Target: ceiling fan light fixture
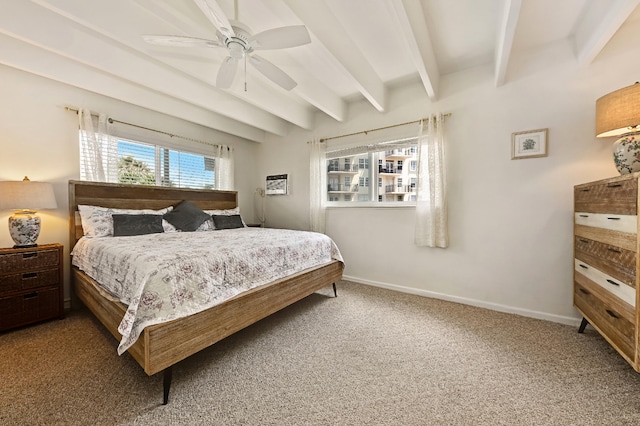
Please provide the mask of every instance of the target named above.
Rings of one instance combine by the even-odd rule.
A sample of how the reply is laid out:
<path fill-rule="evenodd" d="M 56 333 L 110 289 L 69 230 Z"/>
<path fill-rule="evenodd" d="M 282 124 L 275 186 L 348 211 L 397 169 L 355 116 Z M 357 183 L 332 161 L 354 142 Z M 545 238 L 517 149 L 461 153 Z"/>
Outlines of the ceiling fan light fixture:
<path fill-rule="evenodd" d="M 237 59 L 241 59 L 244 57 L 245 53 L 245 48 L 242 44 L 235 41 L 230 41 L 227 45 L 229 51 L 229 55 L 233 58 Z"/>

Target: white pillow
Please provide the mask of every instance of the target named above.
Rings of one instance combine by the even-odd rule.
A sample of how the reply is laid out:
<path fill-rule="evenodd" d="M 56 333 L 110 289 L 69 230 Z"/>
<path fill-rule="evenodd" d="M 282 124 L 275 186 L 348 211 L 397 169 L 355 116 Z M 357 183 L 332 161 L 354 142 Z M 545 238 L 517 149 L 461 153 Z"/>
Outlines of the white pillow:
<path fill-rule="evenodd" d="M 95 206 L 82 205 L 78 205 L 84 235 L 88 237 L 100 237 L 113 236 L 113 214 L 148 214 L 163 215 L 174 208 L 171 206 L 160 210 L 142 209 L 120 209 Z M 163 227 L 167 233 L 167 223 L 163 219 Z"/>

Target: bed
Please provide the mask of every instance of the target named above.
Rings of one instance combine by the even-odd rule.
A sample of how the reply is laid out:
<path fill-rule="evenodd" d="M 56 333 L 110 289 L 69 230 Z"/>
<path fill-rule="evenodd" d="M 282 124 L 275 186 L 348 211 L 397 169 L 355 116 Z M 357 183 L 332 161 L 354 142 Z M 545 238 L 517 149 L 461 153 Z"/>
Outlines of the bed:
<path fill-rule="evenodd" d="M 167 404 L 172 376 L 172 365 L 291 304 L 304 298 L 322 288 L 332 285 L 336 296 L 335 283 L 342 278 L 343 264 L 342 260 L 332 259 L 327 262 L 257 286 L 202 311 L 184 317 L 144 327 L 137 339 L 127 350 L 148 375 L 163 372 L 163 404 Z M 122 209 L 150 209 L 157 210 L 176 205 L 186 199 L 203 210 L 229 210 L 237 207 L 237 192 L 129 185 L 76 181 L 69 181 L 70 252 L 84 235 L 78 207 L 86 205 Z M 118 328 L 127 311 L 128 306 L 108 296 L 98 282 L 77 267 L 71 266 L 72 302 L 75 307 L 80 300 L 86 306 L 116 339 L 120 340 L 122 336 Z"/>

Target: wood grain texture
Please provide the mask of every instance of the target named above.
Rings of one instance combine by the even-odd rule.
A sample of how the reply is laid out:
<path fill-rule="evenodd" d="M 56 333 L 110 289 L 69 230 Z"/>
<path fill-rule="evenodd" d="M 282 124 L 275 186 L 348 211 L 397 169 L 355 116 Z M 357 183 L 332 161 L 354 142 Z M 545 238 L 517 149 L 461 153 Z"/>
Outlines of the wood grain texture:
<path fill-rule="evenodd" d="M 581 225 L 574 225 L 574 235 L 578 237 L 583 237 L 592 240 L 601 242 L 608 245 L 617 247 L 634 252 L 637 252 L 637 241 L 636 234 L 630 234 L 601 228 L 589 227 Z"/>
<path fill-rule="evenodd" d="M 580 260 L 589 264 L 629 286 L 635 288 L 636 282 L 636 255 L 635 251 L 627 250 L 614 245 L 611 245 L 582 237 L 575 237 L 575 257 Z"/>
<path fill-rule="evenodd" d="M 574 267 L 574 305 L 584 317 L 620 354 L 636 371 L 640 372 L 640 295 L 637 272 L 640 267 L 640 240 L 638 239 L 639 173 L 634 173 L 574 186 L 574 255 L 578 262 L 583 262 L 628 286 L 615 287 L 621 289 L 632 287 L 635 291 L 628 294 L 624 292 L 621 296 L 628 295 L 626 303 L 605 285 L 599 285 Z M 624 232 L 620 229 L 616 230 L 602 222 L 577 219 L 578 215 L 584 212 L 607 215 L 622 215 L 619 220 L 633 220 L 625 230 L 633 228 L 633 231 Z M 635 307 L 630 304 L 635 302 Z"/>
<path fill-rule="evenodd" d="M 576 282 L 575 286 L 574 299 L 576 307 L 590 323 L 595 328 L 601 333 L 618 352 L 622 354 L 627 361 L 637 370 L 633 362 L 634 358 L 634 324 L 626 318 L 621 315 L 607 304 L 593 292 L 595 287 L 588 287 Z"/>
<path fill-rule="evenodd" d="M 574 206 L 576 212 L 609 213 L 614 214 L 633 215 L 637 214 L 637 204 L 638 190 L 637 179 L 630 179 L 623 176 L 604 180 L 593 183 L 578 185 L 574 187 Z"/>
<path fill-rule="evenodd" d="M 196 314 L 165 323 L 146 327 L 138 340 L 128 351 L 149 376 L 157 373 L 199 351 L 332 283 L 338 282 L 342 278 L 343 264 L 337 261 L 331 261 L 325 264 L 261 286 L 239 295 L 223 303 Z M 236 208 L 237 204 L 237 193 L 233 191 L 198 190 L 69 181 L 69 202 L 70 240 L 71 249 L 83 234 L 77 209 L 79 204 L 128 209 L 160 209 L 187 199 L 205 210 Z M 104 297 L 98 289 L 96 282 L 74 266 L 72 273 L 72 282 L 75 294 L 94 314 L 117 339 L 122 338 L 117 329 L 126 309 L 124 305 Z"/>

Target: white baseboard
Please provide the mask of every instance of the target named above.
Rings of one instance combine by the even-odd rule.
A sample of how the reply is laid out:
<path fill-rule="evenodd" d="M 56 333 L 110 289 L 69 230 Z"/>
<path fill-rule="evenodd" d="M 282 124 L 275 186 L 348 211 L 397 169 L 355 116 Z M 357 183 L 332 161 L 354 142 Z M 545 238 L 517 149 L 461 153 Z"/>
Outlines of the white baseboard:
<path fill-rule="evenodd" d="M 387 289 L 420 296 L 433 298 L 457 303 L 484 308 L 491 310 L 519 315 L 521 316 L 544 320 L 557 323 L 579 327 L 582 318 L 578 317 L 574 317 L 562 316 L 543 312 L 535 311 L 493 303 L 456 296 L 425 290 L 368 280 L 356 277 L 344 275 L 343 279 L 347 281 L 352 281 L 358 283 Z"/>

